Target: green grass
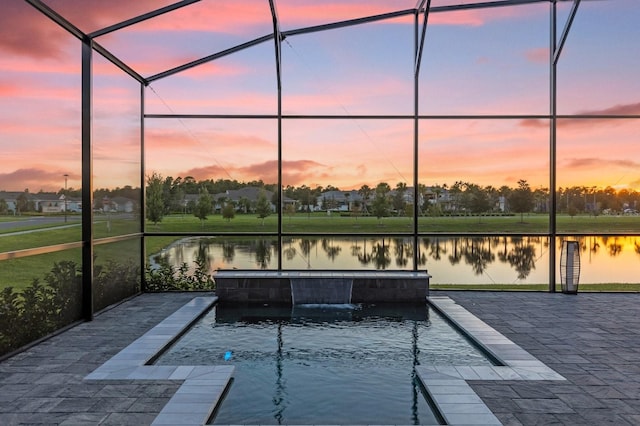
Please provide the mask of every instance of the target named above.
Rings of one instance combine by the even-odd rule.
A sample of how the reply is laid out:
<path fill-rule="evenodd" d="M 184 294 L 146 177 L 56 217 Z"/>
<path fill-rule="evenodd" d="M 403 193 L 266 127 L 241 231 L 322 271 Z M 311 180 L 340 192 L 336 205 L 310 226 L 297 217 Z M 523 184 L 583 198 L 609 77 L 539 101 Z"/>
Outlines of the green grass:
<path fill-rule="evenodd" d="M 0 252 L 5 252 L 58 244 L 81 241 L 81 230 L 78 226 L 77 228 L 49 229 L 44 231 L 8 236 L 0 236 Z"/>
<path fill-rule="evenodd" d="M 511 284 L 431 284 L 429 289 L 436 290 L 480 290 L 503 291 L 548 291 L 548 284 L 519 284 L 515 285 Z M 640 292 L 640 284 L 636 283 L 603 283 L 601 284 L 579 284 L 578 289 L 579 292 Z M 561 293 L 561 288 L 558 284 L 556 291 Z"/>
<path fill-rule="evenodd" d="M 414 224 L 411 219 L 406 217 L 388 217 L 380 219 L 373 217 L 347 217 L 336 214 L 329 216 L 325 213 L 285 215 L 282 222 L 284 232 L 302 233 L 306 232 L 323 233 L 412 233 Z M 425 233 L 509 233 L 520 234 L 548 232 L 549 220 L 548 215 L 524 215 L 522 222 L 519 216 L 488 216 L 420 217 L 418 221 L 418 232 Z M 251 214 L 240 214 L 228 221 L 220 215 L 212 215 L 202 222 L 192 215 L 166 215 L 159 224 L 146 223 L 146 232 L 198 232 L 231 233 L 242 232 L 253 233 L 276 232 L 278 224 L 276 214 L 269 216 L 264 221 Z M 571 233 L 603 232 L 624 234 L 640 232 L 640 216 L 576 216 L 558 215 L 556 220 L 558 232 Z M 1 237 L 3 233 L 54 228 L 59 225 L 41 225 L 31 223 L 0 231 L 0 251 L 6 251 L 75 241 L 79 240 L 81 230 L 77 227 L 52 229 L 31 234 L 23 234 L 17 238 Z M 94 233 L 96 238 L 140 232 L 138 220 L 111 219 L 111 230 L 108 230 L 106 218 L 98 216 L 94 225 Z M 0 219 L 6 221 L 15 217 L 6 217 Z M 23 240 L 18 245 L 14 243 L 18 240 Z M 10 238 L 6 244 L 1 241 Z"/>
<path fill-rule="evenodd" d="M 28 232 L 15 235 L 0 235 L 0 252 L 12 251 L 45 246 L 67 243 L 76 242 L 82 239 L 80 223 L 76 226 L 70 227 L 53 227 L 49 226 L 41 227 L 30 227 L 21 231 L 29 230 L 35 232 Z M 139 223 L 129 220 L 112 220 L 110 230 L 107 229 L 106 221 L 100 221 L 95 223 L 94 228 L 94 238 L 105 238 L 111 236 L 124 235 L 139 232 Z"/>
<path fill-rule="evenodd" d="M 28 286 L 36 278 L 43 281 L 46 274 L 50 272 L 54 264 L 63 260 L 69 260 L 74 261 L 81 266 L 81 249 L 72 249 L 63 251 L 14 259 L 5 260 L 0 263 L 2 272 L 0 275 L 0 288 L 11 287 L 17 290 L 22 290 Z"/>
<path fill-rule="evenodd" d="M 9 229 L 4 229 L 0 230 L 0 236 L 3 234 L 7 234 L 26 231 L 56 228 L 64 224 L 59 223 L 40 224 L 31 222 L 29 223 L 25 222 L 25 224 L 13 227 Z M 80 227 L 79 221 L 74 223 L 69 223 L 63 225 L 68 225 Z"/>
<path fill-rule="evenodd" d="M 21 290 L 28 286 L 36 278 L 42 281 L 46 274 L 50 272 L 54 264 L 63 260 L 70 260 L 76 262 L 80 268 L 82 264 L 82 256 L 81 249 L 77 248 L 63 251 L 7 260 L 0 262 L 2 274 L 0 272 L 0 288 L 9 287 L 13 287 L 18 290 Z M 100 265 L 105 264 L 110 260 L 120 263 L 124 263 L 136 257 L 140 252 L 140 239 L 133 239 L 107 244 L 99 245 L 94 247 L 95 265 Z"/>
<path fill-rule="evenodd" d="M 522 222 L 519 216 L 492 216 L 420 217 L 418 221 L 418 232 L 425 233 L 544 233 L 549 230 L 549 219 L 547 215 L 524 215 Z M 343 233 L 411 233 L 413 229 L 412 219 L 405 217 L 389 217 L 378 219 L 374 217 L 346 217 L 335 214 L 328 216 L 324 213 L 315 213 L 310 215 L 304 214 L 283 217 L 282 221 L 283 231 L 299 233 L 310 232 Z M 188 215 L 165 216 L 159 224 L 147 224 L 147 232 L 277 232 L 277 215 L 272 215 L 265 219 L 264 223 L 254 215 L 239 215 L 228 221 L 217 215 L 211 216 L 202 223 L 195 217 Z M 558 232 L 584 232 L 631 233 L 640 231 L 640 217 L 634 216 L 574 216 L 558 215 L 556 221 Z"/>

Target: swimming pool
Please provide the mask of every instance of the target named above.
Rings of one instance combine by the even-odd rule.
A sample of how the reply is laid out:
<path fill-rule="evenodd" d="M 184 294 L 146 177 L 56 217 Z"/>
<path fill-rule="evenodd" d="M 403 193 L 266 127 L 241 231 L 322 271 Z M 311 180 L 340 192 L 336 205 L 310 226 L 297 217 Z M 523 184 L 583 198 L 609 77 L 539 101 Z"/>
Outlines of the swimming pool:
<path fill-rule="evenodd" d="M 216 304 L 178 340 L 156 359 L 155 365 L 211 365 L 230 364 L 236 367 L 233 381 L 215 413 L 213 424 L 438 424 L 439 420 L 426 398 L 414 371 L 417 365 L 492 365 L 491 361 L 426 304 L 372 305 L 256 306 Z"/>

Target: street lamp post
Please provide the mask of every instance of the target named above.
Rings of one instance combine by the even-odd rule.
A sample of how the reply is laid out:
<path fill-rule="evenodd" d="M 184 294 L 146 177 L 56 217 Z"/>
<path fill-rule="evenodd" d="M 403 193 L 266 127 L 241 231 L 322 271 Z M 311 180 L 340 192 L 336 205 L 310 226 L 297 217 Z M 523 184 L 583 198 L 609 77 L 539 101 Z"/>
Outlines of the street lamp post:
<path fill-rule="evenodd" d="M 65 224 L 67 221 L 67 186 L 68 174 L 64 174 L 65 182 L 64 204 L 64 218 Z"/>

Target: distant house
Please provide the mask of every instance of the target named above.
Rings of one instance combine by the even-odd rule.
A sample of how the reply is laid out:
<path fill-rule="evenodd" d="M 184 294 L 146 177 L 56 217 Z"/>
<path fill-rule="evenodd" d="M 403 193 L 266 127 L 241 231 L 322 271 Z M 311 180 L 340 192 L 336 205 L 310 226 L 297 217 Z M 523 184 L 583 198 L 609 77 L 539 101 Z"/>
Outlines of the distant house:
<path fill-rule="evenodd" d="M 197 203 L 199 198 L 199 194 L 185 194 L 183 200 L 182 205 L 185 209 L 191 206 L 191 207 L 196 205 Z"/>
<path fill-rule="evenodd" d="M 61 213 L 65 211 L 76 212 L 80 212 L 82 208 L 82 204 L 80 199 L 70 197 L 65 201 L 65 195 L 49 192 L 31 193 L 19 191 L 0 191 L 0 200 L 4 200 L 7 204 L 7 208 L 9 213 L 15 214 L 19 213 L 17 208 L 19 197 L 24 196 L 31 206 L 32 211 L 36 211 L 44 213 Z"/>
<path fill-rule="evenodd" d="M 350 211 L 354 209 L 354 205 L 357 204 L 363 205 L 365 201 L 358 190 L 350 190 L 346 191 L 335 190 L 331 191 L 327 191 L 320 194 L 317 199 L 316 208 L 322 210 L 345 211 Z M 406 203 L 413 203 L 413 187 L 407 187 L 403 195 L 403 201 Z M 369 205 L 373 200 L 375 193 L 372 193 L 366 203 Z M 397 191 L 393 189 L 388 193 L 388 197 L 393 197 Z M 419 194 L 419 199 L 421 203 L 423 199 L 422 194 Z"/>
<path fill-rule="evenodd" d="M 112 211 L 127 213 L 135 212 L 136 202 L 128 198 L 118 196 L 111 199 Z"/>
<path fill-rule="evenodd" d="M 322 192 L 317 198 L 316 207 L 317 210 L 350 211 L 354 203 L 362 203 L 363 199 L 357 190 L 344 191 L 336 190 Z"/>
<path fill-rule="evenodd" d="M 228 190 L 222 193 L 214 194 L 212 198 L 214 202 L 215 210 L 219 211 L 222 207 L 220 200 L 232 201 L 238 210 L 242 209 L 242 203 L 246 200 L 251 207 L 249 208 L 253 209 L 262 191 L 271 205 L 272 211 L 276 212 L 276 206 L 272 202 L 274 193 L 259 187 L 250 187 L 245 187 L 235 190 Z M 295 200 L 283 196 L 283 204 L 285 207 L 289 204 L 295 204 Z"/>
<path fill-rule="evenodd" d="M 60 213 L 65 211 L 65 201 L 64 203 L 65 195 L 63 194 L 46 193 L 37 194 L 36 205 L 36 210 L 40 211 L 43 213 Z"/>
<path fill-rule="evenodd" d="M 96 209 L 102 210 L 105 212 L 109 212 L 130 213 L 135 211 L 137 205 L 136 201 L 125 197 L 119 197 L 121 196 L 110 198 L 106 196 L 102 200 L 101 207 L 97 201 L 96 204 Z"/>
<path fill-rule="evenodd" d="M 17 208 L 18 202 L 18 198 L 23 194 L 26 196 L 28 201 L 33 202 L 35 209 L 35 202 L 33 198 L 33 194 L 19 191 L 0 191 L 0 200 L 4 200 L 7 204 L 7 208 L 9 213 L 15 214 L 19 213 Z"/>

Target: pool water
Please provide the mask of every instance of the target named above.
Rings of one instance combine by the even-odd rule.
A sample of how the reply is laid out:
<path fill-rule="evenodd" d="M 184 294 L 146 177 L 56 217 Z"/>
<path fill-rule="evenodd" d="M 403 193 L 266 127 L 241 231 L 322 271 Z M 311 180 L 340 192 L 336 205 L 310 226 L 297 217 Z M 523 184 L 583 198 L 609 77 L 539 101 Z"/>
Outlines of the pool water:
<path fill-rule="evenodd" d="M 212 365 L 231 364 L 236 366 L 235 375 L 227 394 L 215 413 L 213 424 L 438 424 L 438 420 L 426 399 L 414 369 L 415 365 L 491 365 L 490 361 L 427 305 L 338 305 L 281 307 L 277 306 L 234 306 L 216 305 L 173 345 L 156 360 L 156 364 L 173 365 Z"/>

